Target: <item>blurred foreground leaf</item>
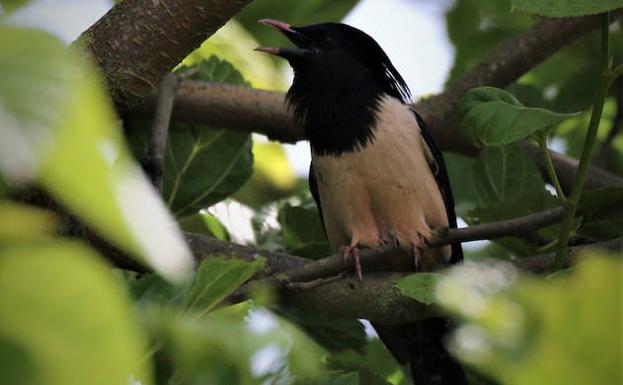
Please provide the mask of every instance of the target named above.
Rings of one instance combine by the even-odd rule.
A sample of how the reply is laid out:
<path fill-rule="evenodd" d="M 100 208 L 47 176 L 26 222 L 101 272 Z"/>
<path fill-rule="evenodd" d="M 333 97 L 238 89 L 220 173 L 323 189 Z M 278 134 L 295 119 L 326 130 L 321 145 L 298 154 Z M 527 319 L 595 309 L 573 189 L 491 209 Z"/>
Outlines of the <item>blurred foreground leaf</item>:
<path fill-rule="evenodd" d="M 36 246 L 13 247 L 0 249 L 0 353 L 1 366 L 12 368 L 9 372 L 2 371 L 2 383 L 12 384 L 53 385 L 79 384 L 126 385 L 133 379 L 147 385 L 151 383 L 150 363 L 146 360 L 146 342 L 133 314 L 133 310 L 124 290 L 112 276 L 108 266 L 101 263 L 98 256 L 88 249 L 74 243 L 59 242 Z"/>
<path fill-rule="evenodd" d="M 84 219 L 87 223 L 127 251 L 142 258 L 157 270 L 171 278 L 179 279 L 192 268 L 192 261 L 189 250 L 153 188 L 129 157 L 110 102 L 92 65 L 52 36 L 40 31 L 0 26 L 0 158 L 0 171 L 10 184 L 30 183 L 36 180 L 66 207 Z"/>
<path fill-rule="evenodd" d="M 582 261 L 572 273 L 545 280 L 531 277 L 519 277 L 513 269 L 505 266 L 497 267 L 483 264 L 459 267 L 453 270 L 438 284 L 437 293 L 441 305 L 462 320 L 462 326 L 455 332 L 451 346 L 461 359 L 491 375 L 505 384 L 549 384 L 553 385 L 618 384 L 623 380 L 621 371 L 622 353 L 622 291 L 617 289 L 623 286 L 623 263 L 620 255 L 608 258 L 594 254 L 583 254 Z"/>
<path fill-rule="evenodd" d="M 42 209 L 8 201 L 0 200 L 0 247 L 5 242 L 18 242 L 44 240 L 52 237 L 57 229 L 57 218 L 49 212 Z"/>

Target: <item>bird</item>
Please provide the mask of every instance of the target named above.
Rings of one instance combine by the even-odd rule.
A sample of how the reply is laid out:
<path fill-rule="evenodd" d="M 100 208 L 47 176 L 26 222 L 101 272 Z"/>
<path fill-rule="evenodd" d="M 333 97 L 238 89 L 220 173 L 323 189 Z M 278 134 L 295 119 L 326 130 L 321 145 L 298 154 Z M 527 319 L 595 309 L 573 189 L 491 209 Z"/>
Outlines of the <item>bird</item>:
<path fill-rule="evenodd" d="M 293 82 L 286 95 L 286 103 L 310 144 L 312 158 L 309 173 L 309 188 L 316 203 L 331 249 L 353 263 L 358 279 L 363 280 L 359 249 L 375 249 L 390 245 L 404 249 L 413 256 L 415 272 L 433 271 L 461 261 L 463 257 L 461 243 L 435 248 L 426 248 L 426 243 L 434 237 L 436 228 L 457 228 L 457 223 L 450 183 L 442 154 L 434 139 L 432 131 L 421 116 L 410 106 L 411 94 L 406 83 L 381 47 L 371 36 L 352 26 L 332 22 L 302 26 L 295 26 L 274 19 L 261 19 L 261 23 L 277 29 L 293 43 L 294 47 L 260 47 L 255 50 L 276 55 L 288 61 L 294 72 Z M 467 383 L 462 367 L 446 350 L 444 340 L 451 327 L 447 318 L 438 317 L 402 325 L 373 325 L 381 339 L 400 364 L 410 366 L 414 385 L 461 385 Z"/>

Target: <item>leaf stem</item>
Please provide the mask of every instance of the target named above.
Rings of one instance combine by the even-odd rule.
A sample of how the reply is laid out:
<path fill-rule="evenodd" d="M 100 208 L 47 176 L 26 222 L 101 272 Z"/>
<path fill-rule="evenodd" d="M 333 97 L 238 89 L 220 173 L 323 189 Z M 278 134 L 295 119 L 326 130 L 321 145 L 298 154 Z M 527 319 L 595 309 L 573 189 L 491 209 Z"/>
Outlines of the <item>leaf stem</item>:
<path fill-rule="evenodd" d="M 538 135 L 537 141 L 543 153 L 546 169 L 550 179 L 555 188 L 556 191 L 559 198 L 563 203 L 566 201 L 566 197 L 560 183 L 556 173 L 554 165 L 547 146 L 547 134 L 545 133 L 540 134 L 542 135 Z"/>
<path fill-rule="evenodd" d="M 609 13 L 603 15 L 601 30 L 601 77 L 595 103 L 593 108 L 586 138 L 576 175 L 574 184 L 570 196 L 564 203 L 565 211 L 565 215 L 562 223 L 560 236 L 555 258 L 555 265 L 557 269 L 562 269 L 566 262 L 568 241 L 575 222 L 575 215 L 588 170 L 594 148 L 598 129 L 609 87 L 614 76 L 614 72 L 610 72 L 609 51 Z"/>

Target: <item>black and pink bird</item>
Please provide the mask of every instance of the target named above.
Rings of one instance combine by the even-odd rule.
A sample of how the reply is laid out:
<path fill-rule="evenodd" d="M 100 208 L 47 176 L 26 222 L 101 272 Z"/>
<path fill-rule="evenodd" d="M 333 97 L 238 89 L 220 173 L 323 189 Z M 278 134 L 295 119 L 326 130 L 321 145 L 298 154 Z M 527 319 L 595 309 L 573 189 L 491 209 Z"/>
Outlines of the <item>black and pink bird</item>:
<path fill-rule="evenodd" d="M 423 248 L 424 243 L 433 236 L 433 228 L 457 226 L 451 189 L 442 155 L 433 138 L 431 130 L 417 113 L 409 106 L 410 92 L 405 82 L 380 46 L 364 32 L 345 24 L 328 23 L 297 27 L 275 20 L 265 19 L 260 22 L 280 30 L 295 46 L 290 48 L 259 48 L 257 50 L 277 55 L 287 60 L 294 70 L 294 80 L 285 98 L 310 143 L 312 155 L 309 178 L 310 189 L 316 202 L 332 249 L 353 259 L 358 277 L 362 277 L 358 249 L 363 248 L 377 248 L 389 243 L 397 245 L 413 253 L 416 271 L 431 271 L 463 259 L 461 244 L 437 248 Z M 410 364 L 415 385 L 444 384 L 460 385 L 467 383 L 462 368 L 446 351 L 443 339 L 448 330 L 447 319 L 436 318 L 398 326 L 374 325 L 381 338 L 401 364 Z"/>

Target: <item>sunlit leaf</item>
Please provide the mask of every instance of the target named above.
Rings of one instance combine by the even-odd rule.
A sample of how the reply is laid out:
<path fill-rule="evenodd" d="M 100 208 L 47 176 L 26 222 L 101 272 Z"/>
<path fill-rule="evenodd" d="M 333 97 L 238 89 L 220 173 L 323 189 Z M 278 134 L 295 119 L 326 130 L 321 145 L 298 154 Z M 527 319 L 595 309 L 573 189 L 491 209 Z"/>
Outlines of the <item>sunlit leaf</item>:
<path fill-rule="evenodd" d="M 88 224 L 127 251 L 142 258 L 157 270 L 171 278 L 179 279 L 193 266 L 190 253 L 175 225 L 148 181 L 129 157 L 110 102 L 92 65 L 52 36 L 40 31 L 2 26 L 0 30 L 0 134 L 0 170 L 9 183 L 16 184 L 38 181 L 61 203 L 84 219 Z"/>
<path fill-rule="evenodd" d="M 184 231 L 206 235 L 222 240 L 229 240 L 230 236 L 228 231 L 224 224 L 216 217 L 209 213 L 203 211 L 187 217 L 186 217 L 179 221 L 179 225 Z"/>
<path fill-rule="evenodd" d="M 223 299 L 251 277 L 255 272 L 263 266 L 264 262 L 261 258 L 252 263 L 241 260 L 213 258 L 209 258 L 204 260 L 200 265 L 190 290 L 185 300 L 187 309 L 192 309 L 201 314 L 209 312 L 215 306 Z"/>
<path fill-rule="evenodd" d="M 421 273 L 411 274 L 397 283 L 396 286 L 400 289 L 402 293 L 417 300 L 422 303 L 429 305 L 436 302 L 435 292 L 435 288 L 442 274 L 437 273 L 429 273 L 423 272 Z"/>
<path fill-rule="evenodd" d="M 553 112 L 542 108 L 532 108 L 523 106 L 514 96 L 503 90 L 491 87 L 480 87 L 468 91 L 461 99 L 459 112 L 461 120 L 460 131 L 472 143 L 484 145 L 501 145 L 508 144 L 527 137 L 539 131 L 553 126 L 577 114 L 565 114 Z"/>
<path fill-rule="evenodd" d="M 620 0 L 577 0 L 573 1 L 561 0 L 512 0 L 513 9 L 545 16 L 554 17 L 565 17 L 591 15 L 610 11 L 619 8 L 623 5 Z"/>
<path fill-rule="evenodd" d="M 56 232 L 58 223 L 56 217 L 49 212 L 42 209 L 7 201 L 0 200 L 0 246 L 3 242 L 28 241 L 35 241 L 49 238 Z"/>
<path fill-rule="evenodd" d="M 79 384 L 128 384 L 132 378 L 147 385 L 151 383 L 150 365 L 146 358 L 146 340 L 136 320 L 124 289 L 111 274 L 110 269 L 101 262 L 99 257 L 87 248 L 71 243 L 60 242 L 34 246 L 24 246 L 5 248 L 0 251 L 0 342 L 2 354 L 13 351 L 16 357 L 23 357 L 27 361 L 22 361 L 8 373 L 3 371 L 2 383 L 21 383 L 23 371 L 28 368 L 35 370 L 27 375 L 38 384 L 54 385 Z M 6 378 L 10 372 L 21 377 L 15 378 Z"/>

